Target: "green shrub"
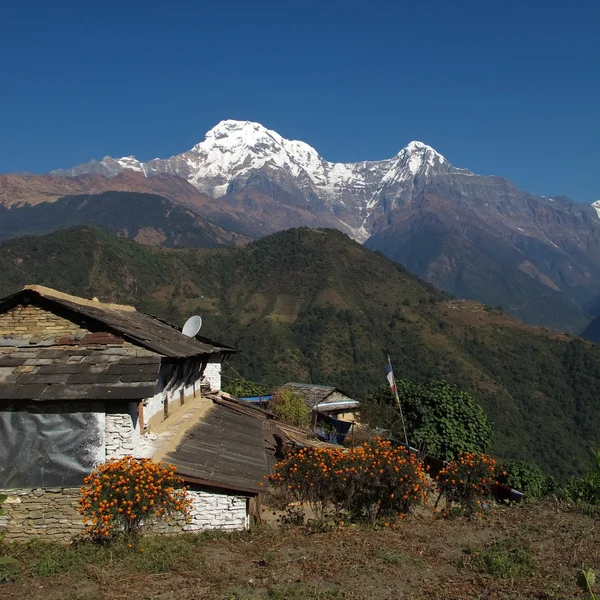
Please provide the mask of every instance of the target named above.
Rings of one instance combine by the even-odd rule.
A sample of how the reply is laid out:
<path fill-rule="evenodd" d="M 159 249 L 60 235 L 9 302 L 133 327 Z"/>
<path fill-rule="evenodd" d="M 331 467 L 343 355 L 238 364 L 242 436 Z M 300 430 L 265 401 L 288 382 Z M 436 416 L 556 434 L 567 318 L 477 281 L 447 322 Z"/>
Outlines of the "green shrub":
<path fill-rule="evenodd" d="M 239 378 L 232 379 L 225 379 L 222 388 L 225 392 L 230 394 L 237 398 L 257 396 L 262 396 L 266 394 L 267 390 L 265 386 Z"/>
<path fill-rule="evenodd" d="M 600 472 L 589 472 L 582 476 L 578 477 L 572 477 L 569 481 L 565 489 L 566 498 L 574 502 L 580 502 L 592 505 L 600 505 Z"/>
<path fill-rule="evenodd" d="M 550 494 L 556 490 L 558 485 L 554 477 L 547 475 L 538 465 L 524 461 L 514 460 L 503 462 L 499 468 L 499 474 L 498 481 L 515 489 L 524 493 L 527 498 L 540 499 Z"/>
<path fill-rule="evenodd" d="M 310 424 L 310 412 L 302 396 L 290 389 L 285 387 L 278 390 L 273 396 L 269 403 L 269 409 L 277 416 L 287 423 L 300 427 L 308 427 Z"/>
<path fill-rule="evenodd" d="M 462 452 L 484 453 L 491 442 L 491 429 L 484 411 L 471 396 L 454 385 L 441 381 L 420 384 L 406 380 L 399 380 L 396 385 L 404 413 L 410 444 L 421 449 L 424 454 L 444 460 L 452 460 Z M 382 386 L 361 403 L 361 414 L 364 420 L 372 426 L 389 428 L 397 439 L 403 439 L 403 431 L 398 407 L 388 386 Z"/>
<path fill-rule="evenodd" d="M 592 454 L 594 469 L 586 473 L 582 476 L 576 477 L 572 477 L 565 488 L 565 494 L 568 499 L 575 502 L 579 502 L 595 506 L 600 504 L 600 449 L 592 450 Z"/>

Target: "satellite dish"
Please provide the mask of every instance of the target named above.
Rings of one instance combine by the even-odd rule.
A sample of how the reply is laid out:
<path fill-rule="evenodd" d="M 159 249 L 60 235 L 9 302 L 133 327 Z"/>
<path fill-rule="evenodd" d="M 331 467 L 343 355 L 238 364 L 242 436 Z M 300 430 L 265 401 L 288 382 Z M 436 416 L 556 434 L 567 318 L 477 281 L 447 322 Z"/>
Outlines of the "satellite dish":
<path fill-rule="evenodd" d="M 195 337 L 201 329 L 202 324 L 202 320 L 200 316 L 196 315 L 190 317 L 183 326 L 182 333 L 188 337 Z"/>

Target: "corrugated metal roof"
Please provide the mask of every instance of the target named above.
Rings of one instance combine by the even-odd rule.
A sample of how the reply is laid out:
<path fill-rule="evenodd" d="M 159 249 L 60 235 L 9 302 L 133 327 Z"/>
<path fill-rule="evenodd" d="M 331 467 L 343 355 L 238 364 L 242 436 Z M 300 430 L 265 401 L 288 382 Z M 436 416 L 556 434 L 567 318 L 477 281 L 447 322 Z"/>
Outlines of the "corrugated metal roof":
<path fill-rule="evenodd" d="M 176 449 L 164 457 L 164 461 L 176 465 L 178 474 L 189 480 L 225 488 L 256 493 L 260 492 L 260 484 L 269 471 L 267 461 L 263 429 L 263 417 L 246 414 L 229 406 L 215 402 L 201 421 L 188 431 Z"/>
<path fill-rule="evenodd" d="M 176 465 L 178 474 L 188 481 L 212 486 L 255 494 L 265 489 L 261 486 L 276 460 L 282 457 L 278 454 L 286 446 L 304 447 L 308 446 L 327 447 L 332 445 L 319 441 L 315 435 L 279 421 L 269 412 L 231 397 L 209 395 L 214 404 L 205 414 L 201 421 L 190 428 L 174 451 L 167 454 L 162 460 Z"/>

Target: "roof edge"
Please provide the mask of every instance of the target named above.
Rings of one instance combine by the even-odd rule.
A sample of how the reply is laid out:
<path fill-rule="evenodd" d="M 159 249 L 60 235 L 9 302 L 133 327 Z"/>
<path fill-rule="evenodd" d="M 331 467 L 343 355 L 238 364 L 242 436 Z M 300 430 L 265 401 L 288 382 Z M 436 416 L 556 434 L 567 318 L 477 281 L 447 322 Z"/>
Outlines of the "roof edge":
<path fill-rule="evenodd" d="M 108 303 L 102 302 L 96 299 L 88 299 L 64 293 L 49 287 L 36 284 L 28 284 L 22 288 L 21 292 L 30 291 L 37 292 L 40 296 L 47 297 L 59 300 L 66 300 L 84 306 L 96 307 L 107 310 L 116 310 L 130 312 L 137 312 L 135 306 L 113 303 Z"/>

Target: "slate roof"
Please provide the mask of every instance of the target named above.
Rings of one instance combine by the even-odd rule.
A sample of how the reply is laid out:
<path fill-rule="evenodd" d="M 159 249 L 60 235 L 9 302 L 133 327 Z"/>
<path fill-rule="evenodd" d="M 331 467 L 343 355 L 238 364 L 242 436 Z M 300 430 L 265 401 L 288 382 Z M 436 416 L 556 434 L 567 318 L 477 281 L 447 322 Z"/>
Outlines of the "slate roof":
<path fill-rule="evenodd" d="M 303 396 L 308 407 L 312 409 L 316 405 L 326 401 L 327 398 L 334 392 L 338 392 L 349 398 L 347 394 L 338 388 L 331 386 L 293 382 L 289 382 L 281 387 L 290 388 L 295 392 Z"/>
<path fill-rule="evenodd" d="M 113 338 L 110 345 L 91 344 L 88 336 L 88 342 L 75 346 L 62 346 L 42 347 L 36 346 L 12 347 L 0 347 L 0 400 L 26 400 L 41 401 L 64 400 L 136 400 L 151 397 L 154 393 L 161 360 L 158 354 L 126 346 Z"/>
<path fill-rule="evenodd" d="M 233 348 L 212 341 L 207 338 L 192 338 L 185 336 L 175 327 L 153 316 L 136 311 L 130 307 L 122 307 L 130 310 L 107 309 L 100 306 L 79 303 L 68 299 L 69 297 L 53 290 L 39 286 L 30 286 L 0 301 L 0 313 L 26 299 L 40 305 L 47 304 L 66 310 L 72 318 L 86 321 L 86 326 L 89 330 L 94 325 L 99 328 L 110 330 L 123 338 L 169 358 L 186 358 L 205 355 L 235 352 Z"/>

